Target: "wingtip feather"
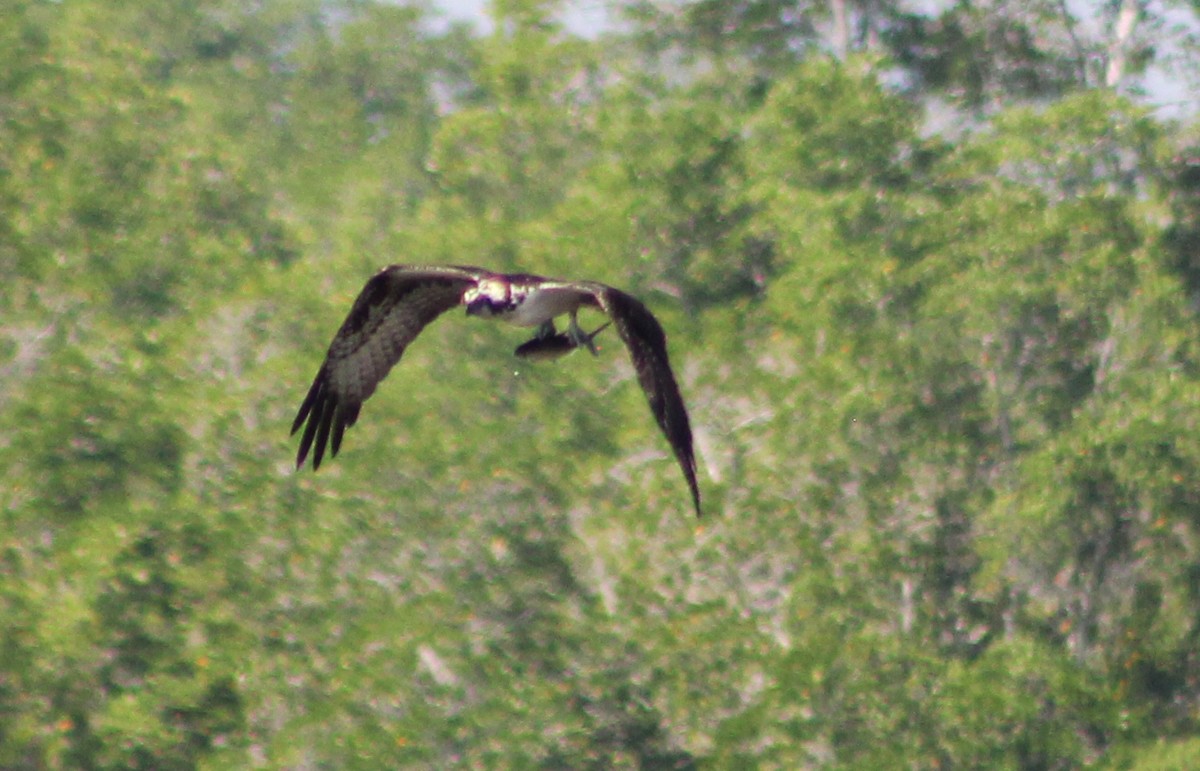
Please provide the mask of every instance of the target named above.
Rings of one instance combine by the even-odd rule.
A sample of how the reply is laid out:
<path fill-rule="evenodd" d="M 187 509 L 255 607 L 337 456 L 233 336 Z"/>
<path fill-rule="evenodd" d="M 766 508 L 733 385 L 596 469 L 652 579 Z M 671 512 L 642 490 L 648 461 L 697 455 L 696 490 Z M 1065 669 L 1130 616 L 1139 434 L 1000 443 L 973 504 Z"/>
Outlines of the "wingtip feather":
<path fill-rule="evenodd" d="M 313 467 L 314 471 L 318 470 L 323 459 L 328 442 L 331 428 L 336 408 L 330 405 L 324 406 L 316 432 L 315 445 L 313 451 Z"/>
<path fill-rule="evenodd" d="M 307 419 L 298 449 L 296 467 L 302 467 L 312 447 L 316 433 L 326 407 L 326 401 L 321 386 L 322 380 L 319 375 L 317 380 L 314 384 L 300 411 L 293 429 L 293 433 Z"/>

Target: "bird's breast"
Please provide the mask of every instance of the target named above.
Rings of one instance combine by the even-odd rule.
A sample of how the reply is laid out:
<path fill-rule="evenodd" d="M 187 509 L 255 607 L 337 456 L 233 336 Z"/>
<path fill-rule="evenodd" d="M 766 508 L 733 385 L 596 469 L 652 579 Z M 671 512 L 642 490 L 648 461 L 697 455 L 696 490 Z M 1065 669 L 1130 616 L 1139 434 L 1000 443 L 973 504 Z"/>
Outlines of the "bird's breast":
<path fill-rule="evenodd" d="M 536 326 L 554 318 L 576 310 L 580 304 L 576 293 L 554 289 L 545 289 L 534 287 L 520 287 L 514 286 L 512 294 L 512 310 L 504 317 L 508 322 L 520 326 Z"/>

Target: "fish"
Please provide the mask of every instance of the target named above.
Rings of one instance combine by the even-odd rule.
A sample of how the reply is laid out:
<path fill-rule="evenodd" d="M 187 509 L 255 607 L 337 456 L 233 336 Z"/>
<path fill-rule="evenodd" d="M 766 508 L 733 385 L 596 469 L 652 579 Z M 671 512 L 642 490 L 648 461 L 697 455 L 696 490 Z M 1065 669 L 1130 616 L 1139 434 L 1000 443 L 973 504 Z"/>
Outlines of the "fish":
<path fill-rule="evenodd" d="M 590 349 L 595 353 L 594 346 L 592 342 L 597 335 L 612 323 L 607 322 L 586 336 L 582 343 L 576 342 L 566 333 L 561 333 L 540 337 L 536 337 L 517 347 L 514 351 L 515 357 L 532 360 L 555 360 L 571 352 L 582 345 Z"/>

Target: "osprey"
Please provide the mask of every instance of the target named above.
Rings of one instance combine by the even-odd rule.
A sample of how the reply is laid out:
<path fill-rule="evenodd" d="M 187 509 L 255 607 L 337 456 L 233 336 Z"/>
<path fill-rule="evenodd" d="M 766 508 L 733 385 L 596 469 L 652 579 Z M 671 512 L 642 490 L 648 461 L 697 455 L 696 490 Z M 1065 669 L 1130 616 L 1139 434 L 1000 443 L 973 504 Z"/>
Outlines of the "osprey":
<path fill-rule="evenodd" d="M 292 434 L 304 426 L 297 456 L 297 468 L 301 467 L 312 448 L 314 471 L 319 467 L 328 443 L 332 457 L 338 453 L 345 429 L 355 424 L 362 405 L 424 327 L 449 309 L 463 305 L 467 315 L 503 320 L 522 327 L 538 327 L 534 338 L 516 348 L 516 355 L 530 359 L 555 358 L 582 346 L 597 354 L 593 340 L 609 323 L 589 334 L 580 329 L 576 315 L 583 306 L 607 313 L 627 347 L 653 414 L 682 468 L 697 516 L 701 512 L 689 418 L 668 360 L 665 331 L 643 303 L 625 292 L 597 282 L 556 280 L 528 274 L 503 274 L 468 266 L 392 266 L 386 267 L 367 281 L 334 339 L 291 428 Z M 565 314 L 570 318 L 566 334 L 556 333 L 554 318 Z"/>

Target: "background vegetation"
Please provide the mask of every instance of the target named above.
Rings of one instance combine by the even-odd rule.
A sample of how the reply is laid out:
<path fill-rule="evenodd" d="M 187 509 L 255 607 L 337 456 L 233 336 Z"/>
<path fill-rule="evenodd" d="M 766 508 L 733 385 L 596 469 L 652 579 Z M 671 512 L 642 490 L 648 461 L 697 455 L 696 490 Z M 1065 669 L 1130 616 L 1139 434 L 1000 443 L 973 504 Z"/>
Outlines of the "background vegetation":
<path fill-rule="evenodd" d="M 1156 112 L 1145 95 L 1157 77 L 1194 96 L 1196 3 L 711 0 L 614 4 L 603 35 L 572 34 L 552 0 L 494 0 L 489 32 L 443 23 L 425 6 L 342 0 L 2 1 L 0 73 L 0 767 L 13 769 L 368 768 L 1184 768 L 1200 755 L 1200 161 L 1194 97 Z M 603 355 L 532 365 L 512 359 L 513 331 L 452 316 L 427 330 L 369 405 L 334 464 L 294 474 L 287 429 L 332 334 L 370 272 L 389 262 L 455 262 L 603 280 L 639 294 L 662 318 L 695 427 L 707 518 L 692 519 L 685 487 L 615 337 L 603 335 Z"/>

